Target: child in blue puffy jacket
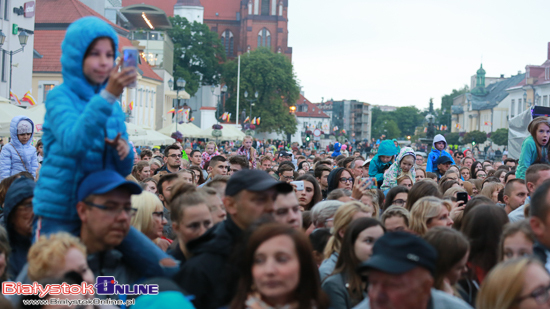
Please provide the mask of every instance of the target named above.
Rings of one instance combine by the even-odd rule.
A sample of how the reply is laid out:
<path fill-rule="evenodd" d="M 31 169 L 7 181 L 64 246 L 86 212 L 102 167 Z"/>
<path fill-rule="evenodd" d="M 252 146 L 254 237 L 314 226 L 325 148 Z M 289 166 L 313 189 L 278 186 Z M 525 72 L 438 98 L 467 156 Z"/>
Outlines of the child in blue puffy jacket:
<path fill-rule="evenodd" d="M 448 156 L 452 160 L 452 165 L 456 164 L 452 158 L 452 156 L 444 149 L 448 146 L 445 138 L 442 134 L 437 134 L 434 138 L 433 147 L 431 151 L 428 156 L 426 170 L 428 172 L 433 172 L 437 170 L 436 162 L 439 157 L 444 156 Z"/>
<path fill-rule="evenodd" d="M 11 141 L 3 147 L 0 153 L 0 181 L 10 176 L 15 175 L 21 172 L 30 172 L 35 178 L 38 165 L 38 161 L 35 147 L 31 145 L 34 132 L 34 125 L 31 119 L 25 116 L 16 116 L 11 120 L 10 129 Z"/>
<path fill-rule="evenodd" d="M 118 49 L 118 35 L 108 23 L 96 17 L 84 17 L 69 25 L 61 47 L 62 51 L 61 61 L 63 78 L 63 83 L 50 91 L 47 95 L 45 120 L 43 126 L 43 138 L 44 158 L 34 196 L 33 205 L 35 217 L 35 237 L 60 231 L 66 231 L 77 235 L 80 231 L 81 222 L 76 210 L 78 186 L 86 176 L 93 172 L 104 170 L 113 170 L 125 177 L 132 172 L 134 153 L 128 142 L 128 137 L 125 124 L 125 115 L 117 100 L 125 88 L 136 81 L 137 75 L 135 68 L 130 67 L 119 70 L 120 64 L 115 66 L 115 60 Z M 156 245 L 136 229 L 132 228 L 119 249 L 131 262 L 137 252 L 131 250 L 138 250 L 156 256 L 146 261 L 134 261 L 146 275 L 153 275 L 162 271 L 156 258 L 168 257 Z"/>
<path fill-rule="evenodd" d="M 377 181 L 378 187 L 381 187 L 384 179 L 384 172 L 392 165 L 395 155 L 397 155 L 397 149 L 394 144 L 392 140 L 385 140 L 381 142 L 377 153 L 370 162 L 369 171 L 369 177 L 375 177 Z"/>

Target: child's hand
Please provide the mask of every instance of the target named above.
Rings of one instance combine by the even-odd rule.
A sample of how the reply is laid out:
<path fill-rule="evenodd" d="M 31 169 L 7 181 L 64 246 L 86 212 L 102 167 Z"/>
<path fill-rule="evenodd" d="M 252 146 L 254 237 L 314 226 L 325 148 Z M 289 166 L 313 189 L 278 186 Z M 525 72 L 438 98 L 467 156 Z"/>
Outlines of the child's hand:
<path fill-rule="evenodd" d="M 133 67 L 129 67 L 123 68 L 119 73 L 119 69 L 121 65 L 121 62 L 115 66 L 115 68 L 111 72 L 109 78 L 108 83 L 105 89 L 113 95 L 117 97 L 121 95 L 125 87 L 126 87 L 136 81 L 137 77 L 137 70 Z"/>
<path fill-rule="evenodd" d="M 116 137 L 112 140 L 105 138 L 105 143 L 110 146 L 116 149 L 121 160 L 123 160 L 128 156 L 129 152 L 129 147 L 127 143 L 124 139 L 121 138 L 121 133 L 118 133 Z"/>

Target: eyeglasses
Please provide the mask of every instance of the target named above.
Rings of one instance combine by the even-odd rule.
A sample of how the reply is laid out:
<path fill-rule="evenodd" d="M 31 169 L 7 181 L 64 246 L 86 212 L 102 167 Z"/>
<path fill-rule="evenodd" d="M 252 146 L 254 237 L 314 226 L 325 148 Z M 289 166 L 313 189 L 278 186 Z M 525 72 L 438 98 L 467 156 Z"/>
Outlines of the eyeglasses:
<path fill-rule="evenodd" d="M 137 210 L 137 208 L 125 207 L 109 207 L 102 205 L 95 204 L 90 202 L 85 202 L 86 205 L 96 208 L 100 209 L 108 213 L 110 216 L 115 217 L 119 216 L 121 212 L 125 212 L 128 216 L 132 217 L 136 214 Z"/>
<path fill-rule="evenodd" d="M 17 210 L 24 212 L 29 212 L 33 210 L 33 204 L 32 202 L 33 201 L 18 205 Z"/>
<path fill-rule="evenodd" d="M 406 200 L 401 199 L 397 199 L 393 201 L 392 204 L 393 205 L 401 205 L 401 206 L 405 204 L 406 204 Z"/>
<path fill-rule="evenodd" d="M 160 218 L 164 217 L 164 213 L 163 211 L 159 211 L 157 212 L 153 212 L 152 214 L 153 216 L 162 217 Z"/>
<path fill-rule="evenodd" d="M 355 178 L 349 177 L 351 178 L 347 178 L 343 177 L 338 180 L 342 183 L 344 183 L 348 182 L 348 181 L 353 183 L 354 179 Z"/>
<path fill-rule="evenodd" d="M 541 287 L 535 290 L 531 293 L 525 296 L 521 297 L 515 300 L 519 303 L 524 300 L 530 298 L 534 298 L 535 302 L 540 305 L 547 303 L 550 298 L 549 292 L 550 290 L 550 285 L 545 287 Z"/>
<path fill-rule="evenodd" d="M 171 154 L 173 155 L 169 155 L 169 157 L 174 158 L 182 158 L 182 154 Z"/>
<path fill-rule="evenodd" d="M 282 177 L 288 180 L 293 180 L 294 178 L 294 176 L 284 176 Z"/>

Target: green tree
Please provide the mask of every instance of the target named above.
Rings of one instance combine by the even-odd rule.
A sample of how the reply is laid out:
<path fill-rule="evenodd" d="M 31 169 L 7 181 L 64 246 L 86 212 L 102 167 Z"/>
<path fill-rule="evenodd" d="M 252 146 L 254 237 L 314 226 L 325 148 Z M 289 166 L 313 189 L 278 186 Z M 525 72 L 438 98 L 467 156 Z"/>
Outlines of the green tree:
<path fill-rule="evenodd" d="M 485 142 L 487 139 L 487 135 L 485 132 L 479 131 L 475 130 L 477 131 L 473 131 L 466 133 L 463 139 L 464 142 L 468 144 L 474 142 L 477 144 L 481 144 Z"/>
<path fill-rule="evenodd" d="M 257 91 L 259 95 L 254 105 L 252 118 L 261 117 L 261 124 L 256 130 L 260 132 L 271 132 L 295 134 L 297 124 L 295 116 L 289 113 L 289 106 L 295 105 L 299 97 L 299 87 L 290 61 L 284 55 L 274 53 L 266 48 L 260 48 L 254 51 L 241 56 L 241 71 L 240 90 L 239 117 L 242 110 L 246 109 L 249 116 L 251 100 L 243 98 L 246 90 L 250 95 Z M 225 110 L 231 112 L 234 120 L 236 116 L 237 67 L 237 59 L 225 63 L 223 70 L 223 80 L 228 87 L 229 97 L 226 102 Z"/>
<path fill-rule="evenodd" d="M 217 33 L 210 31 L 207 25 L 195 22 L 189 23 L 187 19 L 179 16 L 169 17 L 173 27 L 167 31 L 174 44 L 174 81 L 181 77 L 186 81 L 185 91 L 192 96 L 196 93 L 201 85 L 216 85 L 220 83 L 220 76 L 222 68 L 222 63 L 226 58 L 225 52 Z"/>
<path fill-rule="evenodd" d="M 464 142 L 460 142 L 460 138 L 459 133 L 455 132 L 451 133 L 449 133 L 445 134 L 445 138 L 447 142 L 448 145 L 462 145 L 463 143 Z"/>
<path fill-rule="evenodd" d="M 450 128 L 452 123 L 451 122 L 451 107 L 453 104 L 453 99 L 458 96 L 466 93 L 470 91 L 468 86 L 464 85 L 461 89 L 453 89 L 451 93 L 446 95 L 442 96 L 441 101 L 441 117 L 439 118 L 440 124 L 447 125 L 448 128 Z"/>
<path fill-rule="evenodd" d="M 423 115 L 419 109 L 413 106 L 406 106 L 404 107 L 399 107 L 394 111 L 390 113 L 391 118 L 396 122 L 403 136 L 415 135 L 415 128 L 423 123 L 424 119 Z"/>
<path fill-rule="evenodd" d="M 373 128 L 373 137 L 378 138 L 383 135 L 385 135 L 385 139 L 392 139 L 396 138 L 401 137 L 401 132 L 395 120 L 390 119 L 386 119 L 378 120 L 378 118 Z"/>
<path fill-rule="evenodd" d="M 505 146 L 508 145 L 508 136 L 509 130 L 504 128 L 500 128 L 491 134 L 491 139 L 493 142 L 494 143 L 501 146 Z"/>

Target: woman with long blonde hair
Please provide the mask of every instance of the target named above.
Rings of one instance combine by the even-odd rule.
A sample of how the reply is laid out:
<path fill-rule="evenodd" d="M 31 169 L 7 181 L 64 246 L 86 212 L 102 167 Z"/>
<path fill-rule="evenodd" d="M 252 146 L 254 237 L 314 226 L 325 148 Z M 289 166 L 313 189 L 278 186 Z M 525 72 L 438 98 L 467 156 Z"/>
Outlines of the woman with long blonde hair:
<path fill-rule="evenodd" d="M 452 207 L 451 203 L 436 197 L 428 196 L 420 199 L 414 204 L 411 210 L 411 215 L 410 230 L 419 235 L 420 236 L 424 236 L 429 229 L 436 226 L 445 226 L 450 228 L 454 221 L 451 219 L 450 214 Z"/>
<path fill-rule="evenodd" d="M 167 250 L 171 242 L 162 238 L 164 225 L 166 225 L 167 221 L 164 217 L 164 207 L 158 196 L 148 191 L 144 191 L 138 195 L 132 195 L 131 199 L 132 203 L 132 207 L 138 210 L 131 220 L 131 225 L 144 234 L 165 251 Z"/>
<path fill-rule="evenodd" d="M 331 232 L 332 235 L 328 241 L 324 251 L 325 259 L 319 269 L 321 281 L 333 272 L 338 258 L 341 247 L 341 244 L 346 230 L 350 223 L 354 220 L 361 217 L 372 217 L 374 210 L 373 208 L 356 201 L 352 201 L 344 204 L 338 208 L 334 216 L 333 225 Z"/>
<path fill-rule="evenodd" d="M 534 258 L 530 257 L 525 257 L 504 262 L 495 266 L 485 279 L 477 296 L 476 305 L 476 309 L 509 309 L 548 308 L 549 297 L 548 296 L 548 288 L 550 285 L 550 276 L 542 264 Z"/>

